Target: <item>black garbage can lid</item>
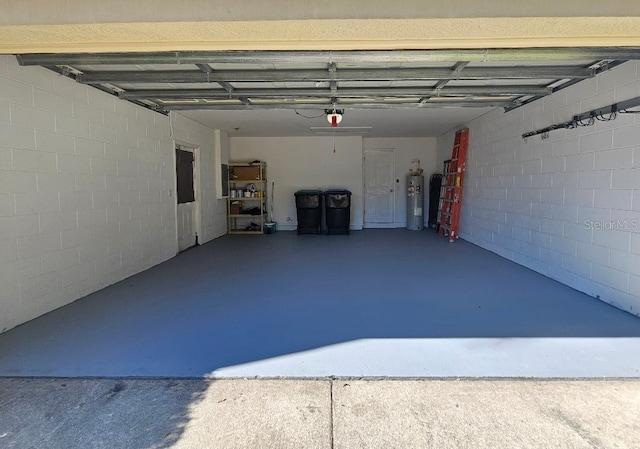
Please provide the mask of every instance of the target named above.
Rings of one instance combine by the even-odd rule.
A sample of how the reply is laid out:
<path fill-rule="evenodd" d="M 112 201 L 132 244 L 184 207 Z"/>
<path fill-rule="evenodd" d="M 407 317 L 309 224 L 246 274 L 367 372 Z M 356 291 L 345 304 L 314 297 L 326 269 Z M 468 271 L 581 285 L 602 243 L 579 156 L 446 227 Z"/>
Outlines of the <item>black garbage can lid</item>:
<path fill-rule="evenodd" d="M 316 190 L 308 189 L 306 190 L 302 190 L 296 191 L 294 195 L 297 196 L 306 196 L 321 195 L 322 193 L 322 191 L 320 190 Z"/>
<path fill-rule="evenodd" d="M 331 189 L 324 191 L 323 195 L 350 195 L 352 194 L 351 191 L 344 189 Z"/>

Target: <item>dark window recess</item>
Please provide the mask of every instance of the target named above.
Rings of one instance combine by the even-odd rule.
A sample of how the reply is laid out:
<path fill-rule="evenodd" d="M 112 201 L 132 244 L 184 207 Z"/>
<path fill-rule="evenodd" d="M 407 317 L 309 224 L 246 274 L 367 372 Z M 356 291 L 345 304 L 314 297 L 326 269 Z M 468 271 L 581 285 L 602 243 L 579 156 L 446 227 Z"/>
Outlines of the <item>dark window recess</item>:
<path fill-rule="evenodd" d="M 222 196 L 224 197 L 228 197 L 229 195 L 229 182 L 228 177 L 229 175 L 228 164 L 221 164 L 221 170 L 222 192 Z"/>
<path fill-rule="evenodd" d="M 194 156 L 192 152 L 176 149 L 176 160 L 177 182 L 177 194 L 178 204 L 187 203 L 195 201 L 193 172 L 194 168 Z"/>

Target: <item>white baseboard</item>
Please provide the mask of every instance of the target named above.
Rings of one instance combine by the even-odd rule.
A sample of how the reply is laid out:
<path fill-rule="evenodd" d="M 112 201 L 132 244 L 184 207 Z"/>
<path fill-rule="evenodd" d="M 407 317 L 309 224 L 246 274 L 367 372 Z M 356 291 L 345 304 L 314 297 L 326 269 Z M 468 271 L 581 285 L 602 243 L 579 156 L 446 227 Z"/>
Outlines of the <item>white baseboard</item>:
<path fill-rule="evenodd" d="M 407 224 L 406 222 L 397 222 L 395 223 L 365 223 L 364 228 L 375 229 L 389 229 L 402 228 L 406 228 Z M 424 223 L 423 226 L 426 229 L 428 229 L 428 223 Z"/>
<path fill-rule="evenodd" d="M 281 225 L 278 221 L 276 228 L 276 230 L 287 231 L 293 231 L 297 230 L 297 224 L 295 223 L 285 223 Z M 363 228 L 362 224 L 351 224 L 350 226 L 350 230 L 357 231 L 362 230 Z M 322 230 L 325 230 L 324 226 Z"/>
<path fill-rule="evenodd" d="M 287 223 L 281 224 L 279 221 L 276 226 L 276 228 L 277 230 L 288 231 L 296 230 L 297 229 L 297 225 L 295 223 L 291 224 L 292 223 Z"/>
<path fill-rule="evenodd" d="M 406 227 L 406 223 L 365 223 L 364 227 L 370 229 L 380 229 L 399 228 Z"/>

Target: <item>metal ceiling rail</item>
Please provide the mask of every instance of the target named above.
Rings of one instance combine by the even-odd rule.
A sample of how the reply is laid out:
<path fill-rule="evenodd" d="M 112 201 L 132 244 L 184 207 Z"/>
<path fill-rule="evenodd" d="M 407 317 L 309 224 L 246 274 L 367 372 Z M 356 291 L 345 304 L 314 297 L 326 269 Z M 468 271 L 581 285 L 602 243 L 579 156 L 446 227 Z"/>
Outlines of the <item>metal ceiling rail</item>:
<path fill-rule="evenodd" d="M 437 97 L 493 96 L 504 96 L 547 95 L 552 92 L 549 87 L 505 85 L 507 86 L 442 87 L 444 88 L 422 87 L 399 88 L 395 87 L 373 88 L 346 88 L 334 90 L 324 89 L 241 89 L 230 91 L 219 89 L 188 89 L 128 90 L 119 94 L 120 98 L 128 100 L 155 99 L 186 99 L 190 98 L 205 99 L 253 98 L 312 97 L 422 97 L 426 96 Z"/>
<path fill-rule="evenodd" d="M 628 61 L 620 60 L 605 60 L 607 61 L 602 61 L 598 64 L 591 67 L 594 76 L 623 64 Z M 582 80 L 577 78 L 573 78 L 559 84 L 555 86 L 551 89 L 551 93 L 553 93 L 571 86 L 581 81 Z M 540 99 L 545 96 L 535 96 L 523 101 L 515 107 L 520 107 Z M 506 112 L 515 108 L 507 108 L 506 108 L 505 111 Z"/>
<path fill-rule="evenodd" d="M 451 69 L 454 73 L 458 73 L 464 69 L 469 63 L 469 61 L 458 61 Z M 443 79 L 438 81 L 434 87 L 438 89 L 443 88 L 450 80 Z M 424 103 L 428 101 L 432 96 L 427 95 L 420 99 L 420 103 Z"/>
<path fill-rule="evenodd" d="M 460 71 L 453 71 L 447 68 L 441 69 L 428 68 L 412 69 L 339 69 L 334 72 L 322 70 L 220 70 L 208 73 L 201 71 L 180 70 L 166 71 L 119 71 L 87 72 L 76 76 L 77 81 L 86 84 L 118 83 L 199 83 L 242 82 L 294 82 L 367 81 L 416 80 L 481 80 L 504 79 L 585 79 L 593 76 L 593 71 L 587 68 L 573 67 L 537 67 L 508 67 L 466 68 Z"/>
<path fill-rule="evenodd" d="M 260 64 L 273 63 L 366 63 L 447 62 L 467 61 L 474 62 L 509 61 L 560 61 L 614 59 L 640 59 L 640 47 L 591 47 L 587 48 L 529 48 L 521 49 L 503 48 L 499 49 L 421 50 L 341 51 L 188 51 L 137 53 L 94 53 L 31 54 L 17 55 L 21 65 L 61 65 L 130 64 L 191 64 L 224 63 Z"/>
<path fill-rule="evenodd" d="M 232 92 L 235 88 L 229 83 L 224 81 L 220 81 L 216 84 L 218 84 L 224 89 L 228 92 Z M 206 73 L 212 73 L 214 70 L 207 64 L 196 64 L 197 67 L 202 71 Z M 237 97 L 245 104 L 249 104 L 249 100 L 245 97 Z"/>
<path fill-rule="evenodd" d="M 173 110 L 243 110 L 276 109 L 313 109 L 320 110 L 332 104 L 330 102 L 324 103 L 315 103 L 308 104 L 304 103 L 286 102 L 263 104 L 229 104 L 203 103 L 192 102 L 188 103 L 162 103 L 158 109 Z M 514 106 L 516 103 L 509 101 L 481 101 L 476 101 L 436 102 L 416 103 L 344 103 L 336 102 L 339 107 L 345 109 L 406 109 L 439 108 L 476 107 L 503 107 Z"/>

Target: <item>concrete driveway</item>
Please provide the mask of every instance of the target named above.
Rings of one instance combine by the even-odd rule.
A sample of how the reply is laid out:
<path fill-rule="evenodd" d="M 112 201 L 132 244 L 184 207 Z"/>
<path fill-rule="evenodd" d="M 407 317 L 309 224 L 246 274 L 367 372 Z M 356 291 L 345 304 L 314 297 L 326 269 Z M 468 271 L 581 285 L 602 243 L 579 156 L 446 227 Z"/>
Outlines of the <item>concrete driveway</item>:
<path fill-rule="evenodd" d="M 258 380 L 120 379 L 0 378 L 0 448 L 92 449 L 221 448 L 227 449 L 264 448 L 319 449 L 390 448 L 493 448 L 617 448 L 632 449 L 640 447 L 640 380 L 360 380 L 338 379 L 302 380 Z"/>

